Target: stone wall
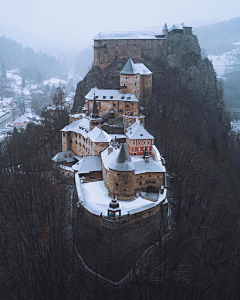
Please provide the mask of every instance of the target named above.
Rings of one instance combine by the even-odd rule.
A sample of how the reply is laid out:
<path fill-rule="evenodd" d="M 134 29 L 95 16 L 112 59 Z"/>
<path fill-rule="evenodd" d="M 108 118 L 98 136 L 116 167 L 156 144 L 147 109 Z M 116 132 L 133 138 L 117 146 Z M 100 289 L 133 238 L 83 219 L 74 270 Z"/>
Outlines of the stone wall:
<path fill-rule="evenodd" d="M 115 112 L 115 124 L 117 124 L 118 119 L 123 117 L 124 114 L 129 115 L 137 116 L 138 114 L 138 102 L 128 101 L 128 99 L 123 100 L 125 101 L 113 100 L 102 100 L 97 101 L 97 104 L 98 112 L 101 117 L 108 113 L 112 108 Z M 93 104 L 93 100 L 87 100 L 86 98 L 86 105 L 88 109 L 89 112 L 91 112 Z"/>
<path fill-rule="evenodd" d="M 134 199 L 135 195 L 134 184 L 134 171 L 126 172 L 122 172 L 116 171 L 109 169 L 108 176 L 108 184 L 107 182 L 109 194 L 110 197 L 114 197 L 114 193 L 117 199 L 122 200 L 130 200 Z"/>
<path fill-rule="evenodd" d="M 122 88 L 120 91 L 124 93 L 133 93 L 138 98 L 136 99 L 140 99 L 140 74 L 128 75 L 120 74 L 120 85 L 121 87 L 125 87 L 127 88 Z"/>
<path fill-rule="evenodd" d="M 165 49 L 165 39 L 154 39 L 124 40 L 119 40 L 116 39 L 112 40 L 94 40 L 94 60 L 93 64 L 101 68 L 104 68 L 111 64 L 117 58 L 135 58 L 139 59 L 143 57 L 148 57 L 155 58 L 160 56 L 164 53 Z"/>
<path fill-rule="evenodd" d="M 86 210 L 81 205 L 79 209 L 78 226 L 76 244 L 77 249 L 84 259 L 87 265 L 92 269 L 112 280 L 117 281 L 121 280 L 135 265 L 137 261 L 148 247 L 155 243 L 166 233 L 167 225 L 167 204 L 160 204 L 153 208 L 136 214 L 127 216 L 117 221 L 112 221 L 108 219 L 93 215 Z"/>
<path fill-rule="evenodd" d="M 150 101 L 152 98 L 152 75 L 141 75 L 140 78 L 140 98 L 139 100 L 142 106 L 147 107 L 150 102 Z"/>
<path fill-rule="evenodd" d="M 158 192 L 161 188 L 162 185 L 164 185 L 164 173 L 159 173 L 161 172 L 157 173 L 144 173 L 135 175 L 134 181 L 135 189 L 135 190 L 147 192 L 148 190 L 149 192 L 148 188 L 150 188 L 150 191 L 154 192 Z"/>

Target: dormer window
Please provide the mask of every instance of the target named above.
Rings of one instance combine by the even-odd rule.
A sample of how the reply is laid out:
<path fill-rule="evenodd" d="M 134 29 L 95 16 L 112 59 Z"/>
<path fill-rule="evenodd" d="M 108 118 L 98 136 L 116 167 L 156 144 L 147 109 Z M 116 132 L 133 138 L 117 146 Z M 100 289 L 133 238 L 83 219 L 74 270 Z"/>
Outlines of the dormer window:
<path fill-rule="evenodd" d="M 110 96 L 110 99 L 113 99 L 113 96 Z"/>
<path fill-rule="evenodd" d="M 103 96 L 103 99 L 106 99 L 106 96 Z"/>
<path fill-rule="evenodd" d="M 97 99 L 98 99 L 98 96 L 94 97 Z"/>
<path fill-rule="evenodd" d="M 122 96 L 121 99 L 124 99 L 126 97 Z"/>
<path fill-rule="evenodd" d="M 140 136 L 143 136 L 143 134 L 140 134 Z"/>
<path fill-rule="evenodd" d="M 130 100 L 131 98 L 132 97 L 127 97 L 127 100 Z"/>

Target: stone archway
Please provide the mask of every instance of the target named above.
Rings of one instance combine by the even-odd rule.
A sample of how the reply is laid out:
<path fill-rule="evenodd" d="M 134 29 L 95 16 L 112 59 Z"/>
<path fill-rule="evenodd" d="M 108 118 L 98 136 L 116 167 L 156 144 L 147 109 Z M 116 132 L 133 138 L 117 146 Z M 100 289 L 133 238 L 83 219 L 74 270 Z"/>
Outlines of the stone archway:
<path fill-rule="evenodd" d="M 156 187 L 152 186 L 148 186 L 146 191 L 148 192 L 146 193 L 154 193 L 158 192 Z"/>

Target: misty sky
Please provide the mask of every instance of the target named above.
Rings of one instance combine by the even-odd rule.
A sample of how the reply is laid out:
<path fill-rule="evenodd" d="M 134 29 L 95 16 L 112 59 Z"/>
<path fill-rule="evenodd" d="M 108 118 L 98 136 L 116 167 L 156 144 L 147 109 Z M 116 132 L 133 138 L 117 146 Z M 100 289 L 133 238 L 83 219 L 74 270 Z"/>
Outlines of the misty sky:
<path fill-rule="evenodd" d="M 42 39 L 50 40 L 59 44 L 71 47 L 85 47 L 92 44 L 92 39 L 99 31 L 138 30 L 144 28 L 148 28 L 153 30 L 155 26 L 163 26 L 165 21 L 170 26 L 174 23 L 181 23 L 182 21 L 194 23 L 197 21 L 212 20 L 220 21 L 240 16 L 240 0 L 201 0 L 197 1 L 191 0 L 168 0 L 164 1 L 156 0 L 135 1 L 125 0 L 118 1 L 104 0 L 89 0 L 85 1 L 79 0 L 0 0 L 0 11 L 1 13 L 0 24 L 20 28 L 30 33 L 36 37 Z"/>

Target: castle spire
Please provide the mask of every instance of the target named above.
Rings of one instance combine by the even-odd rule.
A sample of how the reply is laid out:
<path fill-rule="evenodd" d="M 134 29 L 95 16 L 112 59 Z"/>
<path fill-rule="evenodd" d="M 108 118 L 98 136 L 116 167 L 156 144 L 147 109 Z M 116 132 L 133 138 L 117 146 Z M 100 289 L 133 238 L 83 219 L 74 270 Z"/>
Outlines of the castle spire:
<path fill-rule="evenodd" d="M 92 110 L 90 116 L 94 118 L 99 118 L 99 115 L 96 102 L 95 89 L 94 90 L 94 94 L 93 105 Z"/>

